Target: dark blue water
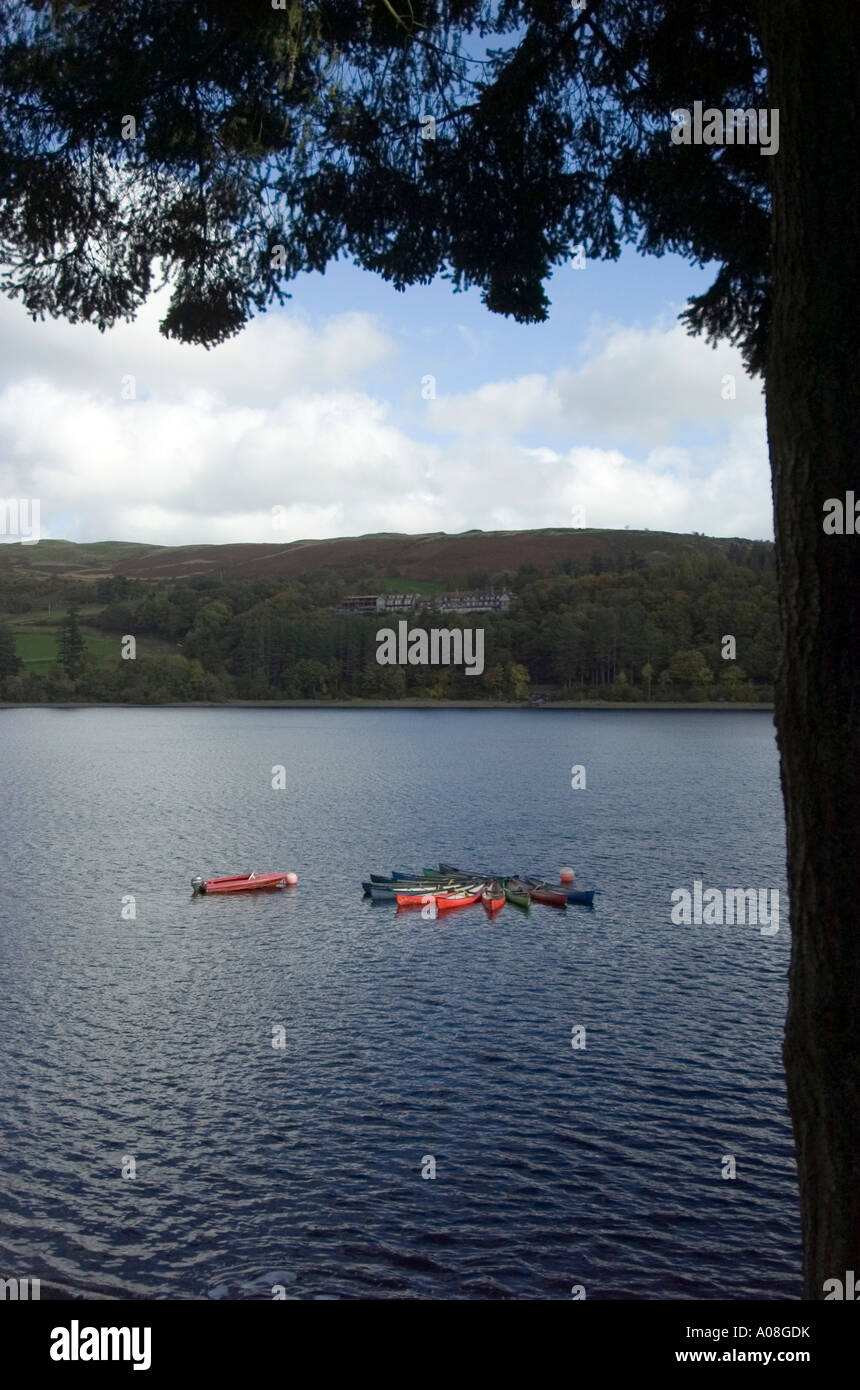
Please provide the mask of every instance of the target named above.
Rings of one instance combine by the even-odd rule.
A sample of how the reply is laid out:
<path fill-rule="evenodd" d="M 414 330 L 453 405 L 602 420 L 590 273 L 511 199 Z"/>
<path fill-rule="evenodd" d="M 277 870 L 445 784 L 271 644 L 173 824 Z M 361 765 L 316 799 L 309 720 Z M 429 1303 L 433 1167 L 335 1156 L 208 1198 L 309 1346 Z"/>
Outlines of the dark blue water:
<path fill-rule="evenodd" d="M 270 1298 L 277 1283 L 292 1297 L 569 1298 L 576 1284 L 591 1298 L 783 1298 L 800 1296 L 796 1188 L 780 1061 L 788 950 L 782 815 L 771 717 L 744 713 L 116 709 L 0 711 L 5 869 L 0 904 L 0 1276 L 41 1277 L 43 1295 Z M 507 908 L 491 923 L 479 906 L 432 920 L 362 899 L 359 883 L 369 870 L 418 869 L 439 859 L 549 872 L 571 863 L 581 886 L 600 886 L 596 909 Z M 783 916 L 776 936 L 749 926 L 673 926 L 669 894 L 697 878 L 708 887 L 779 888 Z M 296 869 L 299 888 L 276 894 L 192 899 L 191 875 Z M 571 765 L 586 765 L 587 790 L 571 790 Z M 286 766 L 287 789 L 272 790 L 272 766 Z M 585 1025 L 585 1049 L 570 1046 L 575 1025 Z M 735 1159 L 737 1178 L 722 1177 L 725 1155 Z M 272 1048 L 273 1025 L 284 1028 L 284 1048 Z M 127 895 L 134 895 L 135 920 L 121 916 Z"/>

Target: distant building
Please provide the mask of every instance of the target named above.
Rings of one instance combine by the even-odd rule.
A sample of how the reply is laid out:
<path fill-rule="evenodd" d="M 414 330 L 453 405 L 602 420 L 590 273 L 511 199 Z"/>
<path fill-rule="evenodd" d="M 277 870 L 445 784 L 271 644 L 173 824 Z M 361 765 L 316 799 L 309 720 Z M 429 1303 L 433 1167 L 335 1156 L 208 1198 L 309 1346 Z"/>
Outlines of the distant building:
<path fill-rule="evenodd" d="M 361 595 L 357 596 L 348 596 L 342 599 L 336 609 L 337 614 L 373 614 L 383 611 L 383 597 L 375 595 Z"/>
<path fill-rule="evenodd" d="M 400 594 L 387 594 L 379 597 L 380 611 L 398 613 L 413 612 L 418 605 L 420 597 L 417 593 L 402 593 Z"/>
<path fill-rule="evenodd" d="M 456 591 L 429 596 L 409 592 L 393 594 L 346 596 L 334 610 L 340 614 L 407 614 L 427 608 L 442 613 L 507 612 L 513 596 L 507 591 L 486 590 L 469 592 Z"/>
<path fill-rule="evenodd" d="M 470 592 L 455 592 L 439 594 L 433 600 L 433 606 L 440 612 L 464 613 L 471 612 L 507 612 L 510 606 L 512 595 L 507 591 L 486 590 Z"/>

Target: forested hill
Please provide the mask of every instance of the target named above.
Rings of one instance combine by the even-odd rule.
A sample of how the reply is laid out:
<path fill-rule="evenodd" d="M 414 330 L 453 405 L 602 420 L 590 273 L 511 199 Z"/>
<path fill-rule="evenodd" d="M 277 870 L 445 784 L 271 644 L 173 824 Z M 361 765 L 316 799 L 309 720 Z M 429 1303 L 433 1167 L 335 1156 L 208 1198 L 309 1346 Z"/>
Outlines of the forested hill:
<path fill-rule="evenodd" d="M 177 700 L 401 698 L 525 699 L 536 692 L 555 698 L 626 700 L 770 700 L 778 649 L 773 547 L 770 543 L 671 533 L 559 529 L 419 536 L 388 534 L 280 544 L 161 547 L 115 541 L 82 545 L 54 540 L 0 546 L 0 697 L 9 700 L 173 701 Z M 461 668 L 378 664 L 376 632 L 395 618 L 336 612 L 347 595 L 417 593 L 429 607 L 411 625 L 484 628 L 485 662 L 481 676 L 467 676 Z M 513 596 L 506 613 L 434 614 L 433 596 L 460 590 L 505 590 Z M 726 659 L 726 636 L 734 639 L 734 656 Z"/>

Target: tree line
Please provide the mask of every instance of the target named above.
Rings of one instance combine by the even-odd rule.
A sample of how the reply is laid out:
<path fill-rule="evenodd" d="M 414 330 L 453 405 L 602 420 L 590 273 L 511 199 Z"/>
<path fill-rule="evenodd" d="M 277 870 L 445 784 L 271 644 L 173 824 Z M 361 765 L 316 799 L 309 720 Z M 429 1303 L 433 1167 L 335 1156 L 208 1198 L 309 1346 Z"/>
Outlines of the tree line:
<path fill-rule="evenodd" d="M 0 577 L 0 689 L 5 700 L 141 702 L 300 699 L 486 699 L 520 702 L 530 697 L 624 701 L 766 701 L 772 699 L 777 657 L 777 607 L 772 545 L 738 541 L 719 554 L 692 551 L 679 560 L 657 552 L 624 555 L 610 563 L 596 553 L 587 566 L 566 561 L 546 575 L 530 564 L 507 572 L 450 577 L 451 588 L 470 582 L 510 590 L 514 596 L 507 613 L 443 615 L 429 608 L 408 618 L 411 627 L 483 627 L 486 669 L 477 678 L 456 667 L 384 666 L 377 661 L 377 631 L 397 621 L 385 615 L 339 615 L 335 610 L 346 593 L 383 587 L 373 570 L 322 572 L 284 581 L 193 579 L 156 582 L 113 576 L 97 581 L 39 579 L 17 569 Z M 46 606 L 48 585 L 58 640 L 58 660 L 39 674 L 17 659 L 11 621 Z M 86 632 L 116 637 L 116 660 L 98 661 L 86 644 Z M 135 638 L 134 660 L 120 657 L 124 637 Z"/>

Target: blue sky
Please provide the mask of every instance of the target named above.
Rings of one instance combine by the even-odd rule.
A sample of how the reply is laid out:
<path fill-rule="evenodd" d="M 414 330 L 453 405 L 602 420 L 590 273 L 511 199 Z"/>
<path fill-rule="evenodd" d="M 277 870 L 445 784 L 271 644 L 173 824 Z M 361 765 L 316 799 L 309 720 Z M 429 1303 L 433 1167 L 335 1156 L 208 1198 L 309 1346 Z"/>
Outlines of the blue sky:
<path fill-rule="evenodd" d="M 166 341 L 156 332 L 166 296 L 155 296 L 135 322 L 100 335 L 89 325 L 33 324 L 16 302 L 0 301 L 0 496 L 39 499 L 42 534 L 77 540 L 130 539 L 158 544 L 290 540 L 330 535 L 579 525 L 771 537 L 771 500 L 760 383 L 746 379 L 738 354 L 724 344 L 715 351 L 677 326 L 677 315 L 689 295 L 710 285 L 715 270 L 691 266 L 677 257 L 642 257 L 629 248 L 618 262 L 563 267 L 549 281 L 550 319 L 543 325 L 521 325 L 484 309 L 477 290 L 456 294 L 444 279 L 401 292 L 344 261 L 295 282 L 291 301 L 254 321 L 238 338 L 210 352 Z M 427 399 L 427 377 L 434 378 L 435 398 Z"/>
<path fill-rule="evenodd" d="M 434 374 L 438 394 L 476 390 L 488 380 L 514 378 L 536 372 L 550 374 L 562 366 L 577 364 L 586 351 L 586 341 L 595 321 L 618 322 L 646 328 L 658 321 L 673 322 L 689 297 L 709 287 L 718 267 L 693 267 L 677 256 L 645 257 L 628 247 L 617 262 L 590 261 L 579 271 L 568 264 L 558 269 L 546 287 L 551 303 L 549 320 L 542 324 L 523 324 L 485 309 L 477 289 L 456 293 L 449 282 L 438 277 L 430 286 L 414 286 L 400 293 L 377 277 L 341 260 L 323 274 L 303 275 L 294 285 L 294 298 L 286 312 L 299 309 L 321 319 L 336 314 L 344 307 L 382 317 L 399 345 L 395 359 L 383 362 L 369 379 L 371 386 L 393 400 L 407 398 L 427 372 Z"/>

